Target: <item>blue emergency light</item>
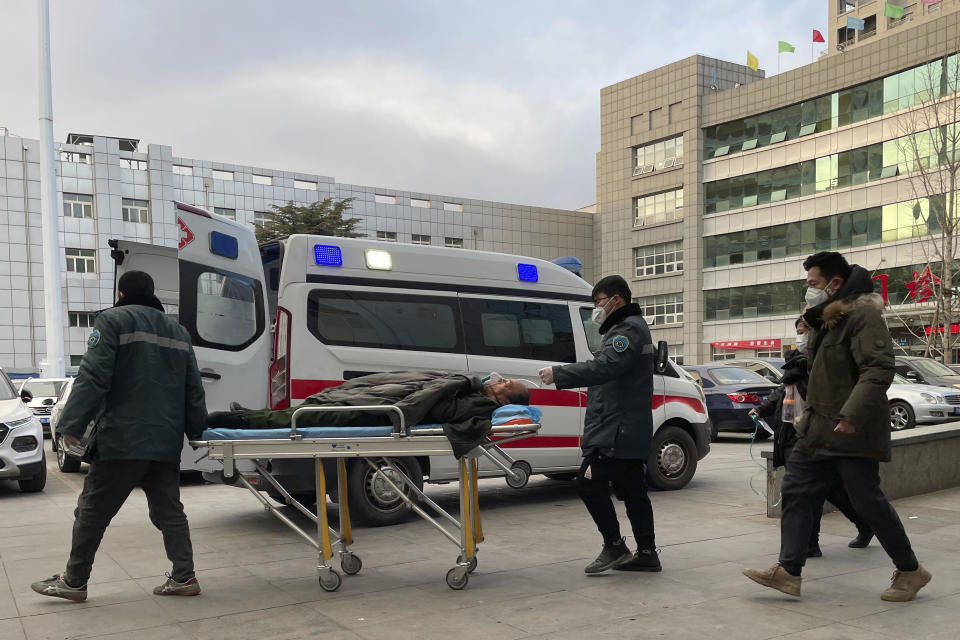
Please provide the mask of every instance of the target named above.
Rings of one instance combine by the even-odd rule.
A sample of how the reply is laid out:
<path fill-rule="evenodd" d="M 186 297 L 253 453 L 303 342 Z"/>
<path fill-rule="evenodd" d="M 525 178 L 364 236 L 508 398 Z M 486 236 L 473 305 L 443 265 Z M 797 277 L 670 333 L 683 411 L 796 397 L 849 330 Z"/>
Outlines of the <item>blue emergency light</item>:
<path fill-rule="evenodd" d="M 230 259 L 236 260 L 239 254 L 238 241 L 236 237 L 216 231 L 211 231 L 210 236 L 210 249 L 211 253 Z"/>
<path fill-rule="evenodd" d="M 324 245 L 318 244 L 314 246 L 315 261 L 317 265 L 324 266 L 332 266 L 339 267 L 343 265 L 342 253 L 340 247 L 335 245 Z"/>
<path fill-rule="evenodd" d="M 519 281 L 528 282 L 538 282 L 538 270 L 535 264 L 518 263 L 517 268 Z"/>

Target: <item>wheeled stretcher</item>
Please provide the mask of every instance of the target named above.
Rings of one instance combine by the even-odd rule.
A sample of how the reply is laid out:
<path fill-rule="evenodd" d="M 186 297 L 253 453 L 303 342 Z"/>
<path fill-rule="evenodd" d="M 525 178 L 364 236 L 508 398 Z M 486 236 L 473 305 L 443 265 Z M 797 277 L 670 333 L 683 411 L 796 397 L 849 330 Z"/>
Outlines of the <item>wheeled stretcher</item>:
<path fill-rule="evenodd" d="M 348 503 L 346 458 L 361 458 L 419 516 L 438 530 L 461 550 L 455 565 L 446 573 L 448 587 L 458 590 L 467 586 L 469 574 L 477 567 L 477 548 L 483 537 L 478 498 L 478 458 L 484 456 L 504 472 L 511 486 L 518 487 L 526 484 L 530 471 L 527 463 L 514 460 L 498 445 L 535 435 L 540 427 L 539 423 L 495 425 L 482 443 L 459 460 L 459 520 L 426 496 L 399 467 L 390 465 L 388 458 L 442 455 L 452 455 L 452 448 L 440 425 L 407 426 L 400 408 L 389 406 L 311 406 L 298 408 L 292 416 L 290 429 L 262 429 L 256 430 L 214 429 L 205 431 L 202 440 L 190 443 L 208 448 L 209 457 L 223 462 L 223 481 L 242 484 L 277 518 L 319 551 L 317 568 L 320 586 L 327 591 L 336 591 L 342 583 L 341 574 L 332 566 L 335 553 L 344 574 L 353 575 L 362 569 L 362 560 L 350 550 L 353 540 Z M 302 458 L 315 459 L 316 514 L 292 496 L 270 473 L 268 460 Z M 357 411 L 368 413 L 395 413 L 400 417 L 397 426 L 352 427 L 317 427 L 297 428 L 297 418 L 308 412 L 332 412 Z M 267 499 L 236 469 L 235 460 L 252 460 L 258 473 L 291 505 L 316 524 L 316 537 L 304 530 Z M 339 530 L 335 531 L 328 523 L 326 479 L 322 461 L 325 457 L 336 459 L 338 484 Z M 415 494 L 412 499 L 404 488 Z M 432 516 L 420 503 L 433 511 Z"/>

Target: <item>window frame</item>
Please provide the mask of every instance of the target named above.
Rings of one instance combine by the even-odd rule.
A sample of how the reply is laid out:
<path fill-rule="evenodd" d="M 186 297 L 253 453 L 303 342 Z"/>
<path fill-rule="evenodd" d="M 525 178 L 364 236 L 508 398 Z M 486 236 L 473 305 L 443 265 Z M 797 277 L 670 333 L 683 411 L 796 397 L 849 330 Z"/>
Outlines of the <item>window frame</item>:
<path fill-rule="evenodd" d="M 459 299 L 465 339 L 466 356 L 503 358 L 549 362 L 575 363 L 577 358 L 574 329 L 568 302 L 563 301 L 537 300 L 460 295 Z M 520 340 L 520 346 L 491 346 L 484 342 L 483 315 L 488 314 L 496 314 L 498 304 L 509 308 L 514 305 L 523 305 L 522 312 L 533 307 L 541 307 L 551 312 L 551 316 L 546 314 L 535 318 L 550 321 L 553 340 L 549 345 L 538 345 L 525 342 L 522 327 L 522 320 L 534 317 L 504 310 L 500 313 L 518 318 L 517 322 Z M 560 333 L 555 321 L 559 321 L 562 329 L 566 329 L 568 333 Z"/>
<path fill-rule="evenodd" d="M 140 224 L 149 224 L 151 220 L 149 200 L 136 199 L 132 198 L 122 198 L 122 218 L 124 222 Z M 137 220 L 130 219 L 130 214 L 132 210 L 137 210 Z"/>
<path fill-rule="evenodd" d="M 186 328 L 191 337 L 193 346 L 231 352 L 240 352 L 256 342 L 265 332 L 264 294 L 262 284 L 258 279 L 215 267 L 181 259 L 179 263 L 179 323 Z M 254 334 L 242 343 L 235 345 L 220 343 L 202 338 L 197 329 L 197 301 L 199 277 L 205 273 L 212 273 L 240 281 L 253 288 L 256 321 Z"/>
<path fill-rule="evenodd" d="M 66 270 L 69 273 L 84 274 L 98 274 L 97 255 L 97 250 L 72 247 L 64 247 L 64 256 L 66 260 Z M 83 260 L 85 265 L 92 265 L 92 269 L 81 271 L 76 269 L 76 260 Z M 67 254 L 72 251 L 79 252 L 76 254 Z M 74 267 L 75 268 L 71 269 L 71 260 Z"/>
<path fill-rule="evenodd" d="M 91 194 L 86 194 L 71 192 L 63 192 L 62 195 L 63 216 L 76 219 L 94 219 L 94 196 Z M 76 209 L 78 204 L 82 215 L 78 216 L 73 213 Z M 68 216 L 67 211 L 68 205 L 71 211 Z M 77 197 L 82 198 L 89 198 L 89 200 L 77 199 Z"/>

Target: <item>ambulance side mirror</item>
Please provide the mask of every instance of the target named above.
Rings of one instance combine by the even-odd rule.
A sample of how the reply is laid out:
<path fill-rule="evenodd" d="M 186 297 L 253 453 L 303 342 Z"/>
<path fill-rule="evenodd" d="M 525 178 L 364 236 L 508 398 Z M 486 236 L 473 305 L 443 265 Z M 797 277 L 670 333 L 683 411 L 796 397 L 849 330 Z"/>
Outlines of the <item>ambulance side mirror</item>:
<path fill-rule="evenodd" d="M 657 354 L 655 362 L 655 373 L 662 374 L 666 372 L 668 368 L 668 360 L 669 356 L 668 349 L 668 345 L 666 341 L 659 341 L 657 345 Z"/>

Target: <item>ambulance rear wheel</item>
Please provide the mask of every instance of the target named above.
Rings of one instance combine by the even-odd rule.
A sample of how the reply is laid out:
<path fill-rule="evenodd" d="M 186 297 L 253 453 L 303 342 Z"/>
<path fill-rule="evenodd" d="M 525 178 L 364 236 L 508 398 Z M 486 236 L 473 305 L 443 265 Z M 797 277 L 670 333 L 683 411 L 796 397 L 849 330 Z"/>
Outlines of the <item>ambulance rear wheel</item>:
<path fill-rule="evenodd" d="M 368 464 L 366 459 L 353 460 L 348 470 L 348 497 L 351 516 L 356 522 L 372 526 L 385 526 L 400 523 L 409 516 L 410 509 L 398 492 L 377 472 Z M 396 486 L 404 489 L 407 497 L 415 501 L 417 496 L 410 487 L 405 485 L 399 476 L 402 472 L 418 490 L 423 490 L 423 472 L 416 458 L 403 458 L 388 458 L 386 464 L 382 458 L 373 461 L 390 480 Z"/>

